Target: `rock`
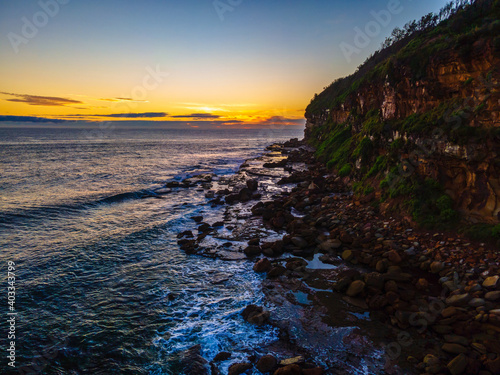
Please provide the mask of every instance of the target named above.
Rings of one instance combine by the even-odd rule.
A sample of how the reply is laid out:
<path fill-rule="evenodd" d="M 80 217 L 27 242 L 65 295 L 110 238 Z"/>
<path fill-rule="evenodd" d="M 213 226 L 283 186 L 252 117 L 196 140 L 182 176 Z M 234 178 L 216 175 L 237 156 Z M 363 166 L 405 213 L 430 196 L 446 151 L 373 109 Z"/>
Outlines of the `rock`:
<path fill-rule="evenodd" d="M 485 279 L 482 285 L 483 287 L 492 289 L 498 287 L 500 283 L 499 282 L 500 278 L 497 274 L 496 276 L 492 276 Z"/>
<path fill-rule="evenodd" d="M 249 190 L 254 191 L 256 191 L 258 188 L 258 180 L 256 179 L 246 180 L 246 184 Z"/>
<path fill-rule="evenodd" d="M 468 358 L 462 353 L 450 361 L 447 365 L 448 370 L 449 370 L 452 375 L 459 375 L 464 373 L 466 369 L 468 362 Z"/>
<path fill-rule="evenodd" d="M 304 363 L 305 361 L 304 357 L 300 356 L 295 356 L 297 357 L 288 358 L 280 361 L 280 366 L 295 365 Z"/>
<path fill-rule="evenodd" d="M 487 292 L 484 297 L 485 297 L 486 300 L 491 301 L 496 301 L 500 299 L 500 291 L 490 291 L 492 292 Z"/>
<path fill-rule="evenodd" d="M 202 233 L 204 233 L 210 231 L 211 227 L 208 223 L 203 223 L 198 227 L 198 231 Z"/>
<path fill-rule="evenodd" d="M 267 258 L 263 258 L 259 260 L 254 264 L 253 269 L 255 272 L 260 273 L 267 272 L 271 270 L 272 266 L 271 262 Z"/>
<path fill-rule="evenodd" d="M 203 216 L 192 216 L 191 219 L 198 223 L 202 221 L 203 220 Z"/>
<path fill-rule="evenodd" d="M 318 246 L 321 251 L 327 252 L 340 248 L 342 245 L 341 241 L 337 239 L 331 239 L 323 242 Z"/>
<path fill-rule="evenodd" d="M 264 324 L 268 320 L 270 315 L 268 311 L 264 310 L 264 308 L 260 306 L 254 305 L 249 305 L 244 309 L 242 313 L 241 313 L 245 321 L 246 321 L 252 324 L 259 325 L 259 326 Z"/>
<path fill-rule="evenodd" d="M 376 270 L 381 273 L 382 273 L 386 272 L 388 267 L 387 262 L 386 260 L 379 260 L 376 264 Z"/>
<path fill-rule="evenodd" d="M 353 254 L 351 250 L 345 250 L 342 254 L 342 258 L 347 261 L 351 260 L 353 256 Z"/>
<path fill-rule="evenodd" d="M 497 358 L 493 360 L 491 359 L 485 362 L 485 365 L 488 370 L 493 374 L 500 374 L 500 356 L 497 355 Z"/>
<path fill-rule="evenodd" d="M 390 280 L 386 282 L 384 286 L 384 290 L 387 292 L 392 292 L 397 293 L 398 291 L 398 287 L 397 283 L 393 280 Z"/>
<path fill-rule="evenodd" d="M 324 374 L 324 370 L 323 369 L 318 367 L 318 368 L 307 369 L 303 369 L 302 372 L 303 375 L 322 375 Z"/>
<path fill-rule="evenodd" d="M 300 237 L 292 237 L 291 240 L 294 245 L 300 248 L 304 248 L 308 247 L 308 243 L 304 238 Z"/>
<path fill-rule="evenodd" d="M 392 263 L 399 264 L 402 260 L 402 259 L 398 253 L 394 250 L 393 250 L 388 253 L 388 258 Z"/>
<path fill-rule="evenodd" d="M 466 294 L 460 294 L 451 296 L 446 299 L 446 304 L 453 306 L 463 306 L 467 304 L 471 298 L 469 294 L 465 293 Z"/>
<path fill-rule="evenodd" d="M 255 246 L 251 245 L 253 246 L 249 246 L 243 250 L 245 251 L 244 252 L 247 257 L 253 257 L 257 256 L 261 254 L 261 250 L 260 246 Z"/>
<path fill-rule="evenodd" d="M 177 235 L 177 238 L 187 237 L 189 238 L 193 238 L 194 236 L 192 232 L 193 231 L 188 230 L 183 232 L 182 232 Z"/>
<path fill-rule="evenodd" d="M 286 268 L 282 266 L 275 266 L 267 273 L 268 278 L 273 278 L 281 276 L 286 272 Z"/>
<path fill-rule="evenodd" d="M 211 371 L 208 361 L 204 359 L 201 355 L 201 345 L 196 345 L 180 353 L 180 359 L 181 365 L 184 371 L 183 372 L 187 374 L 198 375 L 209 375 Z"/>
<path fill-rule="evenodd" d="M 231 353 L 227 352 L 220 352 L 214 357 L 213 362 L 219 362 L 228 360 L 231 357 Z"/>
<path fill-rule="evenodd" d="M 464 347 L 468 346 L 469 342 L 468 341 L 465 337 L 457 335 L 445 335 L 444 338 L 445 341 L 449 343 L 459 344 L 463 346 Z"/>
<path fill-rule="evenodd" d="M 242 374 L 248 370 L 252 369 L 252 367 L 253 367 L 251 363 L 235 363 L 230 366 L 228 370 L 228 375 L 238 375 Z"/>
<path fill-rule="evenodd" d="M 473 307 L 477 307 L 482 306 L 485 304 L 485 300 L 481 298 L 474 298 L 468 302 L 469 306 Z"/>
<path fill-rule="evenodd" d="M 430 268 L 431 272 L 436 274 L 440 272 L 444 269 L 444 265 L 442 262 L 438 261 L 435 261 L 430 264 Z"/>
<path fill-rule="evenodd" d="M 261 357 L 258 362 L 257 361 L 256 367 L 261 373 L 265 373 L 272 372 L 277 368 L 278 362 L 276 358 L 274 356 L 270 355 L 266 355 L 262 357 Z"/>
<path fill-rule="evenodd" d="M 342 297 L 342 300 L 352 305 L 361 309 L 366 310 L 368 309 L 368 305 L 365 301 L 365 300 L 361 298 L 356 298 L 347 296 L 343 296 L 345 297 Z"/>
<path fill-rule="evenodd" d="M 417 289 L 425 291 L 426 290 L 429 288 L 429 284 L 427 280 L 423 278 L 419 278 L 419 280 L 417 282 L 416 287 Z"/>
<path fill-rule="evenodd" d="M 351 297 L 357 296 L 359 294 L 363 291 L 365 287 L 365 283 L 364 282 L 360 280 L 356 280 L 351 283 L 348 288 L 346 294 Z"/>
<path fill-rule="evenodd" d="M 442 346 L 442 350 L 449 353 L 454 354 L 466 353 L 467 351 L 467 349 L 463 346 L 459 344 L 453 343 L 446 343 Z"/>
<path fill-rule="evenodd" d="M 364 275 L 364 279 L 367 287 L 373 287 L 380 290 L 383 288 L 385 279 L 383 275 L 377 272 L 371 272 L 373 273 L 368 273 Z"/>
<path fill-rule="evenodd" d="M 441 313 L 441 314 L 443 317 L 444 318 L 448 318 L 452 316 L 457 314 L 458 313 L 458 309 L 456 307 L 452 306 L 445 308 Z"/>
<path fill-rule="evenodd" d="M 302 375 L 302 371 L 300 367 L 300 366 L 293 364 L 281 368 L 275 371 L 274 374 L 275 375 Z"/>

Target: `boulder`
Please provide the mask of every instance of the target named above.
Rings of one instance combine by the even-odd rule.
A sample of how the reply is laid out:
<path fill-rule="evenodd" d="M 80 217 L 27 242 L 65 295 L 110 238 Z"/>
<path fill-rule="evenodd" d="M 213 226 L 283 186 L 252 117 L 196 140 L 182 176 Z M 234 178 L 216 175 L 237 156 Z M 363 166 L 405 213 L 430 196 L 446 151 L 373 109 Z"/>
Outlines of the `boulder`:
<path fill-rule="evenodd" d="M 274 372 L 274 375 L 302 375 L 302 370 L 300 366 L 293 364 L 294 365 L 290 365 L 280 368 Z"/>
<path fill-rule="evenodd" d="M 275 371 L 277 367 L 278 363 L 277 359 L 274 356 L 270 355 L 265 355 L 259 359 L 256 365 L 256 368 L 262 373 L 267 373 Z"/>
<path fill-rule="evenodd" d="M 271 270 L 272 266 L 271 262 L 267 258 L 263 258 L 259 260 L 254 264 L 253 270 L 258 273 L 262 273 L 267 272 Z"/>
<path fill-rule="evenodd" d="M 263 308 L 263 307 L 255 305 L 249 305 L 243 310 L 242 315 L 245 321 L 259 326 L 264 324 L 269 319 L 270 313 Z"/>
<path fill-rule="evenodd" d="M 245 363 L 236 363 L 231 365 L 228 370 L 228 375 L 239 375 L 249 370 L 253 367 L 251 363 Z"/>

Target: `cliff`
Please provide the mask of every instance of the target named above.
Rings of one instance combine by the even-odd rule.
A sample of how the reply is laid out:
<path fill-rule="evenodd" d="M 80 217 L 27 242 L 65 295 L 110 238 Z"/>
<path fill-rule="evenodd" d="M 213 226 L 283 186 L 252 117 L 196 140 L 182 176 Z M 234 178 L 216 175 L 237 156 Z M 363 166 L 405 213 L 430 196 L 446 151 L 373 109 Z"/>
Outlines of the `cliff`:
<path fill-rule="evenodd" d="M 317 148 L 317 156 L 322 159 L 341 176 L 352 181 L 356 194 L 361 199 L 371 200 L 383 210 L 407 213 L 409 218 L 424 226 L 445 227 L 455 224 L 460 220 L 496 224 L 500 222 L 500 94 L 499 89 L 500 49 L 500 1 L 480 0 L 462 4 L 447 18 L 438 22 L 436 15 L 433 24 L 424 24 L 418 31 L 414 28 L 371 57 L 352 75 L 334 82 L 312 100 L 306 111 L 305 139 Z"/>

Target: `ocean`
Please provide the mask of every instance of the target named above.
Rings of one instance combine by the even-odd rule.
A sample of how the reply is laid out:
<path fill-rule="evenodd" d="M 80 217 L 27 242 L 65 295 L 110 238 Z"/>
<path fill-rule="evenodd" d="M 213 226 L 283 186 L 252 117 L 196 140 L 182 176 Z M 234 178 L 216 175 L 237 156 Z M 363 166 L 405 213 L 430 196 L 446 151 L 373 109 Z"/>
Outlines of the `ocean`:
<path fill-rule="evenodd" d="M 177 233 L 194 227 L 190 216 L 221 209 L 207 207 L 204 192 L 195 188 L 176 189 L 162 199 L 151 198 L 151 192 L 168 182 L 207 172 L 222 176 L 234 174 L 244 160 L 262 154 L 266 145 L 295 137 L 302 138 L 303 130 L 200 130 L 120 129 L 99 131 L 84 129 L 0 128 L 0 229 L 2 296 L 1 347 L 7 349 L 8 308 L 14 305 L 15 319 L 15 369 L 7 365 L 7 350 L 2 353 L 2 373 L 65 374 L 179 374 L 179 353 L 197 344 L 201 345 L 203 356 L 210 361 L 220 351 L 231 351 L 235 361 L 258 352 L 262 346 L 277 339 L 277 333 L 271 326 L 255 327 L 243 322 L 239 312 L 249 304 L 263 302 L 259 275 L 253 272 L 251 261 L 230 262 L 184 254 L 177 245 Z M 15 277 L 15 304 L 7 305 L 8 264 L 13 265 Z M 213 283 L 214 277 L 221 273 L 232 275 L 226 283 Z"/>

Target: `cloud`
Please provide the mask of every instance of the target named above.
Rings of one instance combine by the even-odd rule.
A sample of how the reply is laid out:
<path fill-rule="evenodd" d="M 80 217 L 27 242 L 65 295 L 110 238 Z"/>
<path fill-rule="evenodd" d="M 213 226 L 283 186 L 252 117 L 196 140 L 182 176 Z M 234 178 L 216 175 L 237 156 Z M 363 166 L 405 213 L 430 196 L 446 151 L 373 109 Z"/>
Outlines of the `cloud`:
<path fill-rule="evenodd" d="M 14 116 L 0 115 L 0 122 L 7 122 L 5 121 L 14 122 L 25 122 L 46 123 L 59 123 L 66 122 L 66 120 L 56 119 L 52 119 L 40 117 L 24 116 Z"/>
<path fill-rule="evenodd" d="M 58 97 L 44 96 L 40 96 L 25 94 L 17 94 L 4 92 L 0 92 L 5 95 L 13 96 L 16 98 L 8 99 L 4 99 L 7 101 L 24 103 L 29 105 L 50 106 L 64 106 L 74 104 L 82 104 L 83 102 L 76 100 L 66 98 Z"/>
<path fill-rule="evenodd" d="M 221 116 L 208 113 L 193 113 L 191 114 L 186 115 L 182 115 L 170 116 L 173 118 L 184 118 L 203 119 L 217 119 Z"/>
<path fill-rule="evenodd" d="M 148 102 L 145 100 L 136 100 L 132 98 L 126 98 L 119 97 L 115 98 L 104 98 L 98 99 L 102 101 L 119 102 L 127 101 L 132 102 Z"/>
<path fill-rule="evenodd" d="M 119 114 L 99 115 L 95 115 L 93 116 L 106 117 L 114 117 L 135 118 L 159 118 L 166 117 L 168 114 L 164 112 L 145 112 L 143 113 L 125 113 Z"/>
<path fill-rule="evenodd" d="M 127 113 L 105 114 L 74 114 L 61 116 L 64 117 L 101 117 L 124 118 L 162 118 L 168 116 L 168 113 L 162 112 L 146 112 L 142 113 Z"/>

